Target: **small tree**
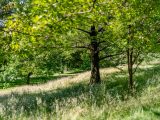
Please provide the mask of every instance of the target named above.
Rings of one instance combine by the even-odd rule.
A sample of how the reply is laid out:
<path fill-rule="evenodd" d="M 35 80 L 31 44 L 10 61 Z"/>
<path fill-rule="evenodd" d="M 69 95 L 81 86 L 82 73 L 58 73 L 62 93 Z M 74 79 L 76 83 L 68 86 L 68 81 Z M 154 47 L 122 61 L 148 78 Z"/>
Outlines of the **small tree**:
<path fill-rule="evenodd" d="M 146 54 L 148 54 L 151 50 L 153 44 L 155 40 L 158 36 L 156 32 L 155 27 L 157 24 L 158 19 L 156 19 L 157 9 L 159 5 L 156 1 L 154 1 L 148 0 L 144 2 L 136 0 L 134 1 L 124 1 L 121 5 L 117 10 L 115 23 L 119 23 L 117 24 L 115 24 L 114 29 L 119 27 L 119 29 L 115 30 L 118 34 L 117 33 L 117 37 L 121 37 L 122 40 L 123 38 L 121 45 L 125 47 L 126 49 L 126 54 L 128 69 L 129 83 L 129 87 L 132 92 L 134 88 L 134 81 L 133 76 L 135 73 L 138 67 L 142 62 Z"/>

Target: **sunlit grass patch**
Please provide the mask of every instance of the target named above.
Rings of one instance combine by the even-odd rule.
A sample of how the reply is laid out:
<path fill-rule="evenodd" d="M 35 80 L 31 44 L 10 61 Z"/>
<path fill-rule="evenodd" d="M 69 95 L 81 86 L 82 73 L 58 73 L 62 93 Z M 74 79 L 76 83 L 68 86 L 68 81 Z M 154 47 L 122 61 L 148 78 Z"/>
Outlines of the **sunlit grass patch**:
<path fill-rule="evenodd" d="M 160 92 L 159 94 L 160 87 L 159 82 L 160 84 L 160 65 L 155 64 L 151 67 L 145 68 L 139 68 L 134 78 L 135 82 L 135 94 L 133 95 L 129 93 L 128 86 L 128 74 L 125 72 L 121 72 L 118 70 L 113 68 L 109 69 L 101 69 L 102 77 L 102 83 L 99 85 L 88 85 L 89 77 L 91 72 L 79 73 L 78 75 L 70 77 L 58 79 L 57 81 L 51 82 L 44 85 L 32 86 L 26 86 L 26 88 L 22 87 L 27 91 L 25 92 L 19 88 L 11 93 L 7 91 L 7 94 L 1 94 L 0 99 L 0 115 L 2 119 L 41 119 L 46 120 L 51 119 L 55 120 L 60 119 L 67 120 L 76 119 L 85 120 L 83 119 L 90 120 L 94 119 L 101 120 L 117 120 L 121 119 L 128 120 L 140 120 L 153 119 L 158 120 L 160 111 Z"/>

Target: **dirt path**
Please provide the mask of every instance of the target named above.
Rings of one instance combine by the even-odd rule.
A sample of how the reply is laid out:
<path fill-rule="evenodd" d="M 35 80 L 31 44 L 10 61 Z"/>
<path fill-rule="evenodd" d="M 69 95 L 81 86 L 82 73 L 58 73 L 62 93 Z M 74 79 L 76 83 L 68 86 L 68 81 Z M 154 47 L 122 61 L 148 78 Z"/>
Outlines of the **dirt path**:
<path fill-rule="evenodd" d="M 56 79 L 57 80 L 52 80 L 44 84 L 36 85 L 26 85 L 10 88 L 2 90 L 0 90 L 0 96 L 9 95 L 12 93 L 16 93 L 14 92 L 21 94 L 25 92 L 34 93 L 42 91 L 56 90 L 54 89 L 60 88 L 67 87 L 73 84 L 78 83 L 82 81 L 90 82 L 88 81 L 90 77 L 90 71 L 86 71 L 88 72 L 78 73 L 74 76 L 70 76 L 62 78 Z M 113 73 L 121 71 L 120 70 L 120 69 L 112 67 L 108 68 L 106 68 L 100 69 L 101 76 L 103 77 L 104 75 Z M 160 62 L 158 61 L 151 61 L 153 62 L 149 62 L 149 64 L 143 64 L 139 66 L 140 68 L 144 69 L 149 68 L 154 66 L 152 65 L 160 64 Z M 119 66 L 119 68 L 124 69 L 126 69 L 127 66 L 123 65 L 124 66 Z"/>
<path fill-rule="evenodd" d="M 52 81 L 52 80 L 44 84 L 36 85 L 27 85 L 21 86 L 10 88 L 4 90 L 0 90 L 0 96 L 9 95 L 12 93 L 16 93 L 14 92 L 21 94 L 25 92 L 34 93 L 42 91 L 56 90 L 54 89 L 60 88 L 67 87 L 75 83 L 80 83 L 78 82 L 85 81 L 85 79 L 88 83 L 87 79 L 88 81 L 90 77 L 90 71 L 86 71 L 88 72 L 78 73 L 74 76 L 71 76 L 57 79 Z M 116 68 L 105 68 L 100 70 L 102 76 L 108 74 L 121 71 Z"/>

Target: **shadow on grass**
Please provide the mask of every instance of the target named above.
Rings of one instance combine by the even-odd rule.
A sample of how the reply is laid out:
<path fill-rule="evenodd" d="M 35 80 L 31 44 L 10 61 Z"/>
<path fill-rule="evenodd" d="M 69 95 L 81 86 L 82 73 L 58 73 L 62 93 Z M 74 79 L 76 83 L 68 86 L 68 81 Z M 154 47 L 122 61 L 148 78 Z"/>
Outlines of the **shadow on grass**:
<path fill-rule="evenodd" d="M 145 69 L 141 69 L 139 68 L 134 76 L 134 78 L 135 90 L 138 96 L 142 91 L 146 88 L 150 86 L 158 86 L 156 85 L 160 84 L 160 73 L 159 75 L 160 71 L 160 65 L 158 64 L 157 64 L 152 67 Z M 105 79 L 107 80 L 105 81 L 104 82 L 107 87 L 107 90 L 112 91 L 110 92 L 114 94 L 116 93 L 120 95 L 124 95 L 122 94 L 129 92 L 128 89 L 128 74 L 123 72 L 124 73 L 114 73 L 110 75 L 108 75 Z"/>
<path fill-rule="evenodd" d="M 153 67 L 145 69 L 139 69 L 137 72 L 137 74 L 135 78 L 136 82 L 135 87 L 136 85 L 136 90 L 138 91 L 142 91 L 144 89 L 149 86 L 158 86 L 156 85 L 160 84 L 160 73 L 159 75 L 160 71 L 160 65 L 156 64 L 158 65 L 154 65 Z"/>
<path fill-rule="evenodd" d="M 63 74 L 55 76 L 55 75 L 46 76 L 32 77 L 30 79 L 30 84 L 28 85 L 42 84 L 47 83 L 45 82 L 56 80 L 60 78 L 72 76 L 76 76 L 72 73 L 67 73 L 69 74 Z M 10 81 L 6 82 L 0 81 L 0 89 L 7 88 L 15 87 L 16 86 L 27 85 L 27 82 L 26 78 L 21 78 L 23 79 L 17 79 L 13 81 Z"/>
<path fill-rule="evenodd" d="M 75 69 L 77 70 L 69 71 L 65 73 L 54 75 L 48 75 L 32 77 L 30 79 L 30 83 L 29 85 L 39 84 L 43 84 L 47 82 L 55 80 L 60 78 L 72 76 L 75 76 L 76 73 L 82 73 L 87 71 L 88 70 L 83 70 Z M 0 89 L 10 88 L 12 87 L 24 85 L 27 85 L 27 78 L 28 77 L 24 76 L 20 78 L 15 79 L 17 80 L 7 81 L 0 81 Z"/>
<path fill-rule="evenodd" d="M 60 110 L 61 109 L 74 106 L 81 104 L 84 104 L 90 106 L 95 105 L 100 106 L 98 107 L 103 106 L 103 104 L 107 102 L 108 103 L 113 100 L 117 101 L 120 100 L 122 101 L 127 100 L 129 95 L 128 90 L 128 84 L 127 77 L 126 73 L 114 73 L 105 77 L 103 83 L 99 85 L 92 86 L 88 86 L 84 83 L 74 84 L 71 86 L 66 88 L 58 89 L 54 91 L 50 91 L 37 93 L 33 94 L 27 93 L 22 94 L 12 93 L 11 95 L 5 96 L 0 96 L 0 102 L 3 106 L 4 116 L 12 116 L 12 115 L 16 109 L 17 114 L 23 110 L 23 112 L 27 115 L 31 114 L 35 114 L 38 111 L 44 111 L 48 113 L 52 113 L 51 112 L 56 114 L 57 106 Z M 160 65 L 158 65 L 151 68 L 145 69 L 140 69 L 137 71 L 138 73 L 135 77 L 136 82 L 135 83 L 137 95 L 141 95 L 139 94 L 146 88 L 151 85 L 156 86 L 160 81 L 158 77 L 160 70 Z"/>

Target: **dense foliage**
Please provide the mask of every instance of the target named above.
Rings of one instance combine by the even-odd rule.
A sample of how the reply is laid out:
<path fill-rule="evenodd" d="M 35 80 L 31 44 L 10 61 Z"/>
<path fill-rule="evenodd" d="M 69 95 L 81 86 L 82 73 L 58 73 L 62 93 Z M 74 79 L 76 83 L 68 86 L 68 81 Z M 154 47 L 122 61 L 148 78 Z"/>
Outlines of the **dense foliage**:
<path fill-rule="evenodd" d="M 159 90 L 160 86 L 160 64 L 159 60 L 160 44 L 160 0 L 0 0 L 0 89 L 6 90 L 0 90 L 0 119 L 47 119 L 90 119 L 106 119 L 110 120 L 117 119 L 155 119 L 159 120 L 160 111 L 159 110 L 160 106 L 159 102 L 160 98 Z M 16 88 L 4 89 L 12 86 Z"/>
<path fill-rule="evenodd" d="M 157 46 L 159 37 L 159 30 L 160 18 L 159 7 L 160 3 L 156 0 L 121 0 L 123 1 L 115 0 L 111 1 L 101 0 L 79 0 L 67 1 L 41 0 L 43 1 L 35 0 L 17 0 L 11 1 L 2 1 L 0 5 L 2 9 L 0 9 L 1 19 L 0 23 L 1 25 L 0 31 L 1 37 L 0 45 L 2 46 L 0 49 L 0 59 L 1 81 L 12 80 L 22 78 L 29 75 L 31 73 L 36 76 L 61 72 L 62 73 L 67 70 L 71 70 L 80 69 L 85 70 L 90 68 L 90 63 L 92 63 L 92 74 L 98 75 L 94 71 L 93 67 L 99 70 L 99 62 L 101 67 L 115 66 L 122 64 L 128 64 L 129 77 L 130 75 L 132 77 L 137 68 L 132 66 L 136 64 L 138 66 L 143 60 L 147 53 L 158 51 L 158 49 L 153 49 Z M 92 35 L 90 29 L 93 25 L 95 28 L 95 35 Z M 93 44 L 96 40 L 97 50 L 92 50 Z M 98 52 L 98 58 L 94 58 L 95 53 Z M 93 59 L 89 60 L 93 53 Z M 91 76 L 94 80 L 97 77 Z M 95 59 L 98 63 L 94 63 Z M 94 66 L 94 64 L 98 64 L 98 66 Z"/>

